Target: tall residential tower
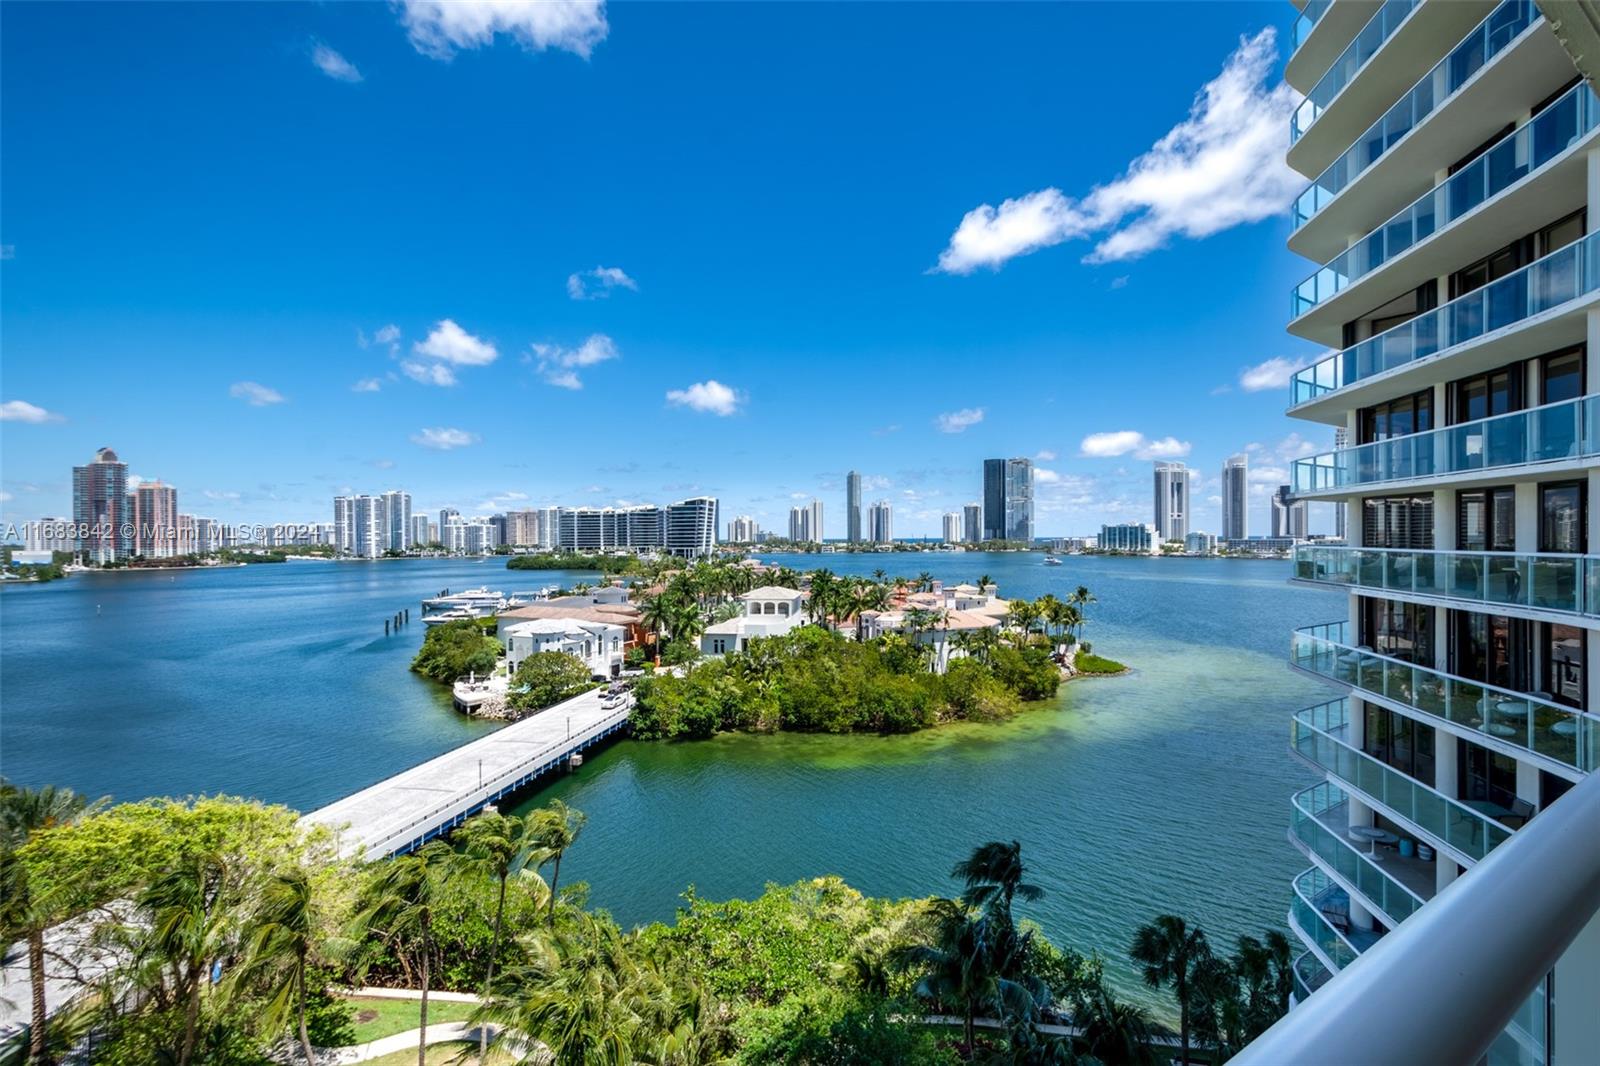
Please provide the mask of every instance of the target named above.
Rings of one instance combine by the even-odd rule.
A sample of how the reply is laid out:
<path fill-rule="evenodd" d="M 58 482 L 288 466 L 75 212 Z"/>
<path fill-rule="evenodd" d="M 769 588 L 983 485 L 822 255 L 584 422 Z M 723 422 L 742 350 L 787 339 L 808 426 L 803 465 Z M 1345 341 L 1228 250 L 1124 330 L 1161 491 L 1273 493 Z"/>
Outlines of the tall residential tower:
<path fill-rule="evenodd" d="M 862 516 L 861 493 L 862 482 L 860 472 L 850 471 L 847 475 L 846 495 L 847 542 L 854 544 L 862 542 Z"/>
<path fill-rule="evenodd" d="M 1031 542 L 1033 538 L 1033 462 L 1027 458 L 985 459 L 983 470 L 983 539 Z"/>
<path fill-rule="evenodd" d="M 1248 537 L 1248 460 L 1246 455 L 1241 453 L 1230 457 L 1224 465 L 1221 477 L 1221 536 L 1223 540 L 1236 539 Z"/>
<path fill-rule="evenodd" d="M 1155 462 L 1154 467 L 1154 527 L 1161 542 L 1184 541 L 1189 529 L 1191 481 L 1189 472 L 1182 462 Z"/>

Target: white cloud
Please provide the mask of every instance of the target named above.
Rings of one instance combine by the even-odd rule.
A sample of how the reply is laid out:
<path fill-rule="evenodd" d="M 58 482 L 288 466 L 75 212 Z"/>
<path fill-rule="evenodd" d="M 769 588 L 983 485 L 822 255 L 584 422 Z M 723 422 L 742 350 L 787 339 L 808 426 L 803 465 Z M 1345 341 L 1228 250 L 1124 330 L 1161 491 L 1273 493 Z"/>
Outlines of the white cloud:
<path fill-rule="evenodd" d="M 410 437 L 412 442 L 427 448 L 444 451 L 467 446 L 476 443 L 479 439 L 477 435 L 460 429 L 440 427 L 441 428 L 425 428 Z"/>
<path fill-rule="evenodd" d="M 410 360 L 404 360 L 401 365 L 402 372 L 411 379 L 423 384 L 444 387 L 454 386 L 458 380 L 452 368 L 448 365 L 441 363 L 432 363 Z"/>
<path fill-rule="evenodd" d="M 1046 449 L 1041 449 L 1034 458 L 1038 461 L 1053 461 L 1057 459 L 1057 454 L 1054 450 Z"/>
<path fill-rule="evenodd" d="M 365 378 L 357 381 L 352 387 L 352 391 L 361 392 L 376 392 L 381 390 L 381 380 L 377 378 Z"/>
<path fill-rule="evenodd" d="M 208 499 L 216 501 L 236 501 L 241 499 L 241 495 L 238 491 L 226 490 L 204 490 L 202 495 Z"/>
<path fill-rule="evenodd" d="M 1157 439 L 1148 439 L 1139 431 L 1125 430 L 1094 433 L 1085 437 L 1080 444 L 1080 456 L 1094 458 L 1109 458 L 1132 454 L 1138 459 L 1145 460 L 1173 459 L 1188 455 L 1193 445 L 1170 436 Z"/>
<path fill-rule="evenodd" d="M 37 424 L 64 420 L 63 416 L 28 402 L 20 400 L 14 400 L 0 403 L 0 421 L 12 421 Z"/>
<path fill-rule="evenodd" d="M 605 39 L 608 31 L 603 0 L 401 0 L 401 20 L 415 49 L 426 56 L 448 61 L 457 50 L 489 46 L 496 34 L 505 33 L 531 52 L 552 48 L 566 50 L 587 59 L 595 45 Z"/>
<path fill-rule="evenodd" d="M 592 270 L 571 274 L 567 281 L 567 292 L 573 300 L 590 300 L 608 297 L 615 288 L 625 288 L 632 291 L 638 291 L 638 283 L 618 267 L 597 267 Z"/>
<path fill-rule="evenodd" d="M 612 339 L 604 334 L 592 334 L 575 350 L 549 344 L 533 344 L 528 358 L 535 362 L 537 371 L 545 381 L 553 386 L 574 390 L 582 389 L 583 383 L 576 370 L 594 366 L 620 357 L 620 352 Z"/>
<path fill-rule="evenodd" d="M 13 494 L 7 491 L 0 491 L 0 502 L 9 502 L 14 499 Z"/>
<path fill-rule="evenodd" d="M 1289 116 L 1301 97 L 1287 84 L 1267 85 L 1276 63 L 1275 30 L 1269 26 L 1241 43 L 1225 62 L 1222 72 L 1198 92 L 1188 116 L 1132 162 L 1119 177 L 1075 201 L 1053 186 L 1003 201 L 997 209 L 986 203 L 966 213 L 939 259 L 936 270 L 966 275 L 981 267 L 997 269 L 1012 258 L 1073 239 L 1098 237 L 1085 261 L 1093 263 L 1134 259 L 1162 246 L 1174 235 L 1199 239 L 1237 225 L 1256 222 L 1281 213 L 1305 182 L 1284 163 Z"/>
<path fill-rule="evenodd" d="M 1036 466 L 1034 470 L 1034 478 L 1037 483 L 1049 485 L 1059 483 L 1061 479 L 1060 474 L 1053 470 Z"/>
<path fill-rule="evenodd" d="M 951 434 L 960 433 L 971 426 L 981 423 L 984 419 L 985 409 L 981 407 L 977 407 L 942 413 L 934 420 L 937 427 L 941 433 Z"/>
<path fill-rule="evenodd" d="M 317 68 L 332 79 L 349 83 L 357 83 L 362 81 L 363 77 L 357 68 L 337 51 L 319 42 L 313 46 L 311 55 L 312 61 Z"/>
<path fill-rule="evenodd" d="M 388 344 L 391 355 L 398 354 L 401 332 L 398 326 L 391 323 L 379 329 L 374 336 L 374 342 L 381 344 Z"/>
<path fill-rule="evenodd" d="M 669 390 L 666 395 L 668 403 L 675 406 L 683 406 L 699 412 L 710 413 L 720 416 L 734 415 L 743 400 L 736 390 L 713 379 L 702 382 L 693 384 L 683 389 Z"/>
<path fill-rule="evenodd" d="M 1241 371 L 1238 379 L 1240 388 L 1247 392 L 1253 392 L 1286 388 L 1292 375 L 1323 356 L 1319 355 L 1305 355 L 1295 358 L 1273 357 Z"/>
<path fill-rule="evenodd" d="M 413 351 L 418 354 L 453 364 L 465 366 L 483 366 L 494 362 L 499 355 L 494 345 L 468 333 L 452 320 L 444 319 L 439 322 L 424 340 L 414 343 Z M 379 333 L 387 333 L 387 328 Z"/>
<path fill-rule="evenodd" d="M 285 397 L 275 389 L 250 381 L 240 381 L 230 386 L 229 393 L 232 397 L 242 399 L 252 406 L 267 406 L 285 402 Z"/>

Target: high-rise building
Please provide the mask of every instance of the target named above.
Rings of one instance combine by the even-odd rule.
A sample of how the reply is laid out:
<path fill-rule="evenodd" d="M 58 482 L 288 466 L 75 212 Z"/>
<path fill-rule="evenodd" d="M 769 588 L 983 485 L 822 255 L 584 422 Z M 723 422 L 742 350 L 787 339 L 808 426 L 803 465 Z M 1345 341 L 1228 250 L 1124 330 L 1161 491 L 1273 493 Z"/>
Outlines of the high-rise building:
<path fill-rule="evenodd" d="M 157 480 L 140 483 L 129 496 L 133 527 L 133 556 L 148 558 L 170 558 L 178 554 L 178 515 L 176 489 Z"/>
<path fill-rule="evenodd" d="M 355 553 L 355 497 L 347 495 L 334 496 L 334 546 L 338 554 L 351 555 Z"/>
<path fill-rule="evenodd" d="M 1291 928 L 1305 944 L 1293 967 L 1296 1001 L 1315 999 L 1328 976 L 1385 942 L 1327 994 L 1364 1010 L 1361 992 L 1398 960 L 1428 958 L 1427 932 L 1438 944 L 1477 945 L 1462 919 L 1495 913 L 1516 891 L 1498 892 L 1494 878 L 1526 872 L 1507 862 L 1545 863 L 1550 884 L 1579 876 L 1568 856 L 1595 854 L 1592 834 L 1563 843 L 1562 803 L 1600 763 L 1600 613 L 1582 592 L 1587 557 L 1600 550 L 1600 523 L 1591 519 L 1600 482 L 1600 392 L 1599 236 L 1587 225 L 1600 219 L 1600 102 L 1578 68 L 1593 76 L 1593 50 L 1578 47 L 1586 23 L 1525 0 L 1494 4 L 1423 0 L 1395 10 L 1337 1 L 1308 5 L 1283 77 L 1306 97 L 1293 114 L 1288 164 L 1312 180 L 1292 209 L 1290 248 L 1312 262 L 1292 296 L 1290 334 L 1333 352 L 1290 376 L 1290 416 L 1341 431 L 1333 451 L 1291 462 L 1292 497 L 1344 509 L 1346 545 L 1309 542 L 1293 548 L 1293 575 L 1348 595 L 1338 617 L 1293 633 L 1292 666 L 1336 687 L 1335 698 L 1295 712 L 1290 747 L 1324 779 L 1292 797 L 1290 838 L 1308 862 L 1289 895 Z M 1466 1029 L 1506 1024 L 1490 1046 L 1447 1053 L 1395 1050 L 1394 1060 L 1545 1064 L 1594 1061 L 1600 1045 L 1600 922 L 1590 895 L 1564 933 L 1547 933 L 1531 912 L 1509 916 L 1492 947 L 1483 943 L 1475 1005 L 1434 1014 Z M 1225 534 L 1243 535 L 1244 466 L 1224 470 Z M 1441 970 L 1440 987 L 1416 987 L 1420 1018 L 1452 993 Z M 1544 837 L 1511 855 L 1504 842 L 1522 833 Z M 1331 1058 L 1358 1062 L 1324 1029 Z M 1384 1007 L 1405 1018 L 1404 1000 Z"/>
<path fill-rule="evenodd" d="M 879 500 L 871 505 L 868 512 L 868 536 L 871 543 L 888 544 L 893 542 L 892 517 L 892 506 L 888 500 Z"/>
<path fill-rule="evenodd" d="M 942 538 L 945 543 L 959 543 L 962 539 L 962 515 L 958 512 L 949 512 L 942 515 Z"/>
<path fill-rule="evenodd" d="M 1230 456 L 1223 468 L 1221 478 L 1221 540 L 1248 538 L 1248 459 L 1245 453 Z"/>
<path fill-rule="evenodd" d="M 819 543 L 823 540 L 823 506 L 820 500 L 813 499 L 808 505 L 791 507 L 789 523 L 789 540 L 806 543 L 814 542 Z"/>
<path fill-rule="evenodd" d="M 388 550 L 404 551 L 411 547 L 412 520 L 412 502 L 410 494 L 399 490 L 391 490 L 383 494 L 386 525 L 386 546 Z"/>
<path fill-rule="evenodd" d="M 76 528 L 77 548 L 88 562 L 99 564 L 113 563 L 128 558 L 132 547 L 130 524 L 132 519 L 127 496 L 127 467 L 110 447 L 100 448 L 92 462 L 73 468 L 73 522 Z"/>
<path fill-rule="evenodd" d="M 1005 540 L 1029 543 L 1033 540 L 1033 462 L 1026 458 L 984 460 L 983 540 Z"/>
<path fill-rule="evenodd" d="M 428 545 L 432 540 L 430 533 L 430 523 L 427 515 L 418 513 L 411 516 L 410 524 L 409 547 L 422 547 Z"/>
<path fill-rule="evenodd" d="M 389 528 L 385 496 L 360 495 L 354 498 L 354 541 L 353 554 L 361 558 L 376 558 L 382 556 L 389 548 L 388 534 Z"/>
<path fill-rule="evenodd" d="M 853 544 L 862 542 L 862 512 L 861 495 L 862 481 L 860 473 L 855 470 L 847 473 L 847 497 L 846 501 L 847 541 Z"/>
<path fill-rule="evenodd" d="M 977 502 L 971 502 L 963 506 L 963 539 L 966 543 L 973 544 L 979 543 L 983 538 L 983 517 L 982 505 Z"/>
<path fill-rule="evenodd" d="M 788 539 L 792 542 L 800 543 L 809 539 L 806 535 L 806 522 L 807 516 L 803 508 L 797 505 L 790 508 L 788 522 Z"/>
<path fill-rule="evenodd" d="M 670 504 L 664 510 L 665 549 L 671 554 L 693 558 L 711 555 L 715 551 L 718 526 L 718 500 L 710 497 L 696 497 Z"/>
<path fill-rule="evenodd" d="M 542 516 L 540 521 L 538 546 L 542 549 L 549 550 L 556 547 L 559 528 L 559 508 L 551 506 L 540 509 Z"/>
<path fill-rule="evenodd" d="M 1158 552 L 1162 541 L 1155 527 L 1145 522 L 1102 525 L 1097 544 L 1099 550 L 1107 552 L 1154 554 Z"/>
<path fill-rule="evenodd" d="M 1303 500 L 1296 500 L 1292 495 L 1289 485 L 1280 485 L 1271 499 L 1271 536 L 1275 538 L 1287 537 L 1302 540 L 1306 539 L 1308 534 L 1308 503 Z"/>
<path fill-rule="evenodd" d="M 1154 463 L 1154 527 L 1161 542 L 1185 541 L 1189 526 L 1191 482 L 1189 471 L 1183 462 L 1159 462 Z"/>
<path fill-rule="evenodd" d="M 77 550 L 78 540 L 74 523 L 66 517 L 45 517 L 24 526 L 24 544 L 27 551 L 73 552 Z"/>
<path fill-rule="evenodd" d="M 746 515 L 740 515 L 728 523 L 728 542 L 736 544 L 747 544 L 756 542 L 758 533 L 758 527 L 753 517 Z"/>
<path fill-rule="evenodd" d="M 438 524 L 442 532 L 446 526 L 459 521 L 461 516 L 457 510 L 453 508 L 442 508 L 438 514 Z"/>

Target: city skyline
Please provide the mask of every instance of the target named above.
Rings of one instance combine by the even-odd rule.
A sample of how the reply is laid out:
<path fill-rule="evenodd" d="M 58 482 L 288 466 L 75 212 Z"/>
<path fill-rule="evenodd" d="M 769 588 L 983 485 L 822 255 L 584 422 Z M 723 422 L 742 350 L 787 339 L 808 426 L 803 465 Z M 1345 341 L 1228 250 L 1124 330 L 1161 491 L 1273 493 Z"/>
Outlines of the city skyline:
<path fill-rule="evenodd" d="M 1251 525 L 1266 528 L 1267 502 L 1290 458 L 1327 447 L 1284 426 L 1280 386 L 1314 348 L 1284 341 L 1260 306 L 1300 278 L 1288 252 L 1281 145 L 1227 127 L 1202 90 L 1237 92 L 1281 135 L 1284 12 L 1275 4 L 1171 9 L 1171 26 L 1192 48 L 1139 84 L 1126 116 L 1085 116 L 1093 128 L 1049 141 L 1025 169 L 1003 147 L 1057 126 L 1061 104 L 1114 76 L 1110 57 L 1092 57 L 1038 98 L 1018 62 L 989 47 L 970 86 L 942 85 L 931 57 L 973 32 L 954 12 L 935 10 L 917 30 L 926 48 L 890 49 L 904 31 L 891 11 L 864 10 L 845 43 L 820 20 L 773 8 L 612 11 L 579 56 L 559 42 L 533 55 L 503 36 L 486 47 L 459 46 L 450 64 L 417 51 L 390 10 L 360 6 L 106 14 L 104 39 L 79 42 L 69 14 L 40 6 L 13 12 L 16 35 L 51 46 L 5 53 L 4 87 L 41 103 L 16 117 L 4 166 L 8 368 L 0 433 L 6 454 L 0 513 L 13 522 L 67 511 L 70 489 L 62 472 L 109 441 L 134 458 L 130 478 L 161 478 L 205 510 L 239 521 L 323 520 L 325 498 L 382 479 L 405 485 L 417 501 L 471 513 L 564 502 L 595 505 L 706 494 L 776 530 L 799 501 L 842 499 L 843 470 L 860 471 L 865 499 L 893 498 L 900 535 L 938 537 L 943 516 L 979 494 L 970 472 L 988 455 L 1030 456 L 1036 467 L 1036 533 L 1074 534 L 1147 514 L 1149 457 L 1180 458 L 1208 473 L 1238 449 L 1252 447 Z M 1217 220 L 1207 204 L 1142 205 L 1093 229 L 976 254 L 986 212 L 1056 191 L 1068 199 L 1115 185 L 1166 136 L 1204 127 L 1267 176 Z M 660 123 L 652 98 L 678 116 L 734 109 L 711 171 L 692 164 L 652 192 L 715 224 L 693 243 L 642 221 L 658 212 L 615 188 L 631 157 L 685 139 L 712 158 L 704 133 Z M 510 182 L 424 152 L 372 184 L 369 157 L 343 141 L 350 125 L 492 145 Z M 1048 54 L 1085 33 L 1116 31 L 1109 11 L 994 12 L 979 35 Z M 881 138 L 880 109 L 903 106 L 890 87 L 911 80 L 940 86 L 907 115 L 910 130 L 984 129 L 961 176 L 936 165 L 953 147 L 932 136 Z M 886 48 L 897 54 L 892 79 L 859 73 L 803 106 L 781 92 L 823 39 L 860 73 Z M 856 152 L 870 195 L 795 172 L 793 158 L 827 159 L 843 143 Z M 438 230 L 400 226 L 426 190 L 469 182 L 474 192 Z M 689 61 L 727 68 L 756 94 L 732 103 L 665 74 Z M 584 462 L 549 466 L 511 409 L 538 411 L 541 432 L 585 441 Z M 196 220 L 186 209 L 188 177 L 220 156 L 226 209 Z M 214 139 L 131 137 L 132 117 L 155 109 Z M 137 209 L 76 146 L 91 144 L 140 177 Z M 266 91 L 283 104 L 239 128 L 223 102 Z M 207 48 L 229 57 L 214 95 L 186 91 Z M 1195 485 L 1193 526 L 1215 528 L 1217 486 L 1210 472 Z M 312 36 L 348 61 L 356 78 L 329 77 L 302 46 Z M 810 428 L 803 450 L 759 428 L 787 422 Z M 585 157 L 599 180 L 533 162 Z M 1197 176 L 1227 160 L 1179 155 L 1171 164 Z M 595 421 L 621 411 L 632 431 L 594 436 Z M 794 209 L 774 214 L 749 188 L 776 189 Z M 184 406 L 184 419 L 151 420 L 141 414 L 162 403 Z M 107 244 L 127 250 L 115 272 L 98 268 Z M 785 42 L 732 56 L 727 40 Z M 295 159 L 327 158 L 312 187 Z M 1161 317 L 1136 312 L 1156 292 L 1169 306 Z M 824 129 L 804 120 L 821 103 L 834 116 Z M 565 113 L 521 101 L 571 100 Z M 1225 276 L 1204 267 L 1219 258 L 1239 265 Z M 751 131 L 785 128 L 781 146 Z"/>

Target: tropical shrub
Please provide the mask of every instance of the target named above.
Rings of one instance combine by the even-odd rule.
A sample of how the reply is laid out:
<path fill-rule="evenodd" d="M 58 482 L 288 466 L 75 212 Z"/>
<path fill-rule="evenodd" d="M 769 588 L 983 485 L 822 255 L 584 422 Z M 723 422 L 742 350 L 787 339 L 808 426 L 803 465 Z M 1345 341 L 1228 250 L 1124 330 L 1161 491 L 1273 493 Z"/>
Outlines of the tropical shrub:
<path fill-rule="evenodd" d="M 579 658 L 563 652 L 547 651 L 531 654 L 521 661 L 511 681 L 508 699 L 510 705 L 523 711 L 537 711 L 577 695 L 595 686 L 590 670 Z"/>
<path fill-rule="evenodd" d="M 451 683 L 457 678 L 472 673 L 488 675 L 494 671 L 501 649 L 498 640 L 484 633 L 477 620 L 461 619 L 428 627 L 423 643 L 411 665 L 411 669 L 441 683 Z"/>

